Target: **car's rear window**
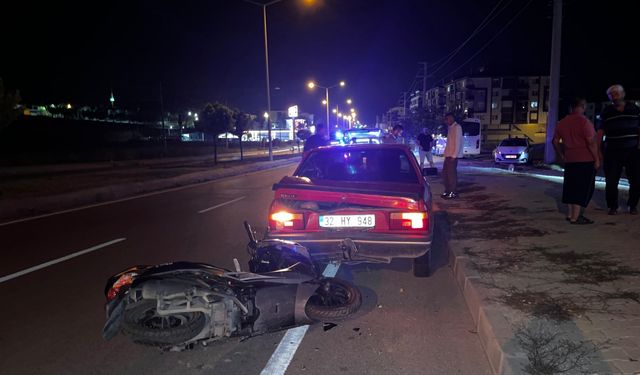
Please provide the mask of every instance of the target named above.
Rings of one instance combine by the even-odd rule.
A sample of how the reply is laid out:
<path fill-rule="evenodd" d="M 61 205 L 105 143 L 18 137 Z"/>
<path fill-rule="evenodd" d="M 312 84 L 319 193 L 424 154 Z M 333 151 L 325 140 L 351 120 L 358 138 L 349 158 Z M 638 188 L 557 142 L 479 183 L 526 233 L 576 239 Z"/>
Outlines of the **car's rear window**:
<path fill-rule="evenodd" d="M 406 153 L 400 149 L 368 149 L 360 150 L 332 149 L 330 150 L 320 150 L 310 155 L 299 167 L 296 173 L 297 176 L 324 180 L 373 182 L 378 181 L 387 182 L 418 183 L 418 177 L 415 172 Z"/>
<path fill-rule="evenodd" d="M 506 146 L 510 147 L 517 146 L 526 146 L 526 140 L 523 138 L 510 138 L 512 139 L 507 139 L 503 140 L 500 144 L 500 146 Z"/>

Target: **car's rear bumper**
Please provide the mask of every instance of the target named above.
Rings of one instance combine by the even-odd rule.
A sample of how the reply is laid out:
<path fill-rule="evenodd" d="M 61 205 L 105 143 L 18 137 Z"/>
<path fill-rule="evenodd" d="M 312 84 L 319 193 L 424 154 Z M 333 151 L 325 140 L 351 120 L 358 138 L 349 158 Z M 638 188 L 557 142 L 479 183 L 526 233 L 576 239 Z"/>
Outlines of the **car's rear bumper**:
<path fill-rule="evenodd" d="M 372 233 L 368 232 L 358 233 L 327 232 L 299 233 L 271 232 L 267 234 L 267 238 L 275 238 L 297 242 L 306 247 L 313 258 L 347 261 L 366 262 L 383 262 L 388 263 L 394 258 L 417 258 L 427 253 L 431 247 L 431 235 L 405 235 L 399 236 L 383 233 Z"/>

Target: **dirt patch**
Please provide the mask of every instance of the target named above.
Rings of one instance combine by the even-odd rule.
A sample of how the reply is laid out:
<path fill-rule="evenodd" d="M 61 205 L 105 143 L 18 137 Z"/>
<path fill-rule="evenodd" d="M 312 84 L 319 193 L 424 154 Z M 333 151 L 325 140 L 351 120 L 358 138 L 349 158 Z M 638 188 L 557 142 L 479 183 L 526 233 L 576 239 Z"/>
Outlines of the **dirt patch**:
<path fill-rule="evenodd" d="M 574 316 L 582 314 L 586 311 L 586 309 L 574 303 L 571 299 L 554 297 L 546 292 L 526 290 L 519 290 L 511 287 L 505 295 L 500 298 L 501 302 L 512 308 L 532 315 L 539 318 L 543 318 L 558 322 L 567 321 L 571 320 Z"/>

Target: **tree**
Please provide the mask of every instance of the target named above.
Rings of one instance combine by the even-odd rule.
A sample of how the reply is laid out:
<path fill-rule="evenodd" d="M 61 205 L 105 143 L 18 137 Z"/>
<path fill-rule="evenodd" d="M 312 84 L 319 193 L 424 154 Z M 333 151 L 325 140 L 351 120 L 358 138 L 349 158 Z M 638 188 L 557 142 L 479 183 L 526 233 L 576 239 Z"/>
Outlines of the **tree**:
<path fill-rule="evenodd" d="M 18 92 L 11 93 L 5 90 L 2 78 L 0 78 L 0 131 L 11 124 L 11 123 L 17 119 L 19 112 L 16 107 L 20 101 L 20 96 Z"/>
<path fill-rule="evenodd" d="M 235 111 L 235 128 L 233 134 L 238 136 L 239 140 L 240 152 L 241 160 L 243 160 L 243 154 L 242 137 L 247 129 L 248 129 L 254 120 L 253 116 L 247 113 L 240 111 Z"/>
<path fill-rule="evenodd" d="M 211 135 L 214 141 L 214 163 L 217 164 L 217 141 L 220 134 L 232 131 L 234 124 L 234 111 L 230 108 L 223 104 L 217 102 L 213 104 L 209 103 L 203 108 L 198 125 L 198 129 L 206 134 Z"/>

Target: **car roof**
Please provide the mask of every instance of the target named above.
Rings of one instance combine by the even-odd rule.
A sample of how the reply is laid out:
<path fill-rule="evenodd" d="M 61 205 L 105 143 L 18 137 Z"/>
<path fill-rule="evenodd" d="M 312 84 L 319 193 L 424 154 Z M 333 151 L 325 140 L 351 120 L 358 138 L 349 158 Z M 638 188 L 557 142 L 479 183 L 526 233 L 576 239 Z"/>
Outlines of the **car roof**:
<path fill-rule="evenodd" d="M 409 150 L 409 146 L 404 144 L 384 143 L 378 144 L 359 144 L 339 145 L 321 146 L 310 151 L 313 152 L 320 152 L 336 150 L 351 150 L 374 149 L 398 149 Z"/>

